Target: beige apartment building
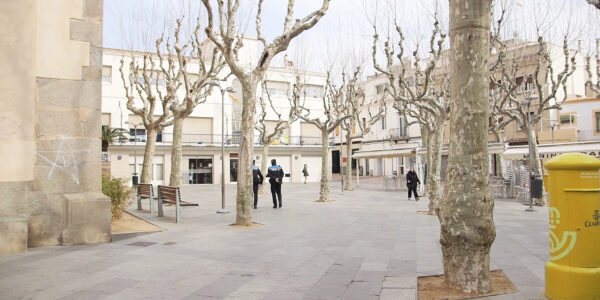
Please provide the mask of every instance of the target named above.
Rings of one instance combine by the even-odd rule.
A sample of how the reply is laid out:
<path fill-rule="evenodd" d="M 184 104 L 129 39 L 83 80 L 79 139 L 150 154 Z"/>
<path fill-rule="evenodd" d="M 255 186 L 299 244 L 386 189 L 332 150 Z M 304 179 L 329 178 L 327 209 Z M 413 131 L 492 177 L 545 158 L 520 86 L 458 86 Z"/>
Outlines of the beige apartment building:
<path fill-rule="evenodd" d="M 362 83 L 367 101 L 386 97 L 387 116 L 364 137 L 353 142 L 354 159 L 352 164 L 354 172 L 357 164 L 361 166 L 360 175 L 377 176 L 399 174 L 405 173 L 408 167 L 414 166 L 421 175 L 425 173 L 424 158 L 427 144 L 422 141 L 420 126 L 416 124 L 405 126 L 413 120 L 404 120 L 405 117 L 393 108 L 393 100 L 383 92 L 389 84 L 388 78 L 381 74 L 371 75 Z M 567 98 L 561 110 L 545 110 L 541 120 L 537 125 L 536 131 L 541 154 L 548 150 L 547 144 L 582 143 L 586 145 L 563 146 L 557 150 L 564 152 L 581 152 L 583 148 L 592 150 L 586 152 L 594 156 L 596 133 L 599 128 L 593 127 L 597 124 L 595 110 L 600 103 L 585 86 L 587 75 L 583 67 L 578 67 L 567 81 Z M 537 109 L 533 76 L 537 63 L 536 53 L 540 50 L 537 42 L 512 40 L 506 42 L 508 59 L 517 63 L 518 67 L 515 79 L 518 84 L 517 93 L 518 97 L 531 99 L 530 111 Z M 504 160 L 517 160 L 522 164 L 527 164 L 527 154 L 522 154 L 527 145 L 527 135 L 514 120 L 501 131 L 502 140 L 497 142 L 495 136 L 490 133 L 488 148 L 490 154 L 501 154 L 507 152 L 511 147 L 518 149 L 504 155 Z M 559 72 L 564 66 L 564 55 L 561 47 L 547 42 L 545 46 L 550 54 L 555 72 Z M 443 53 L 434 72 L 434 78 L 438 84 L 442 76 L 448 76 L 450 69 L 449 53 L 446 49 Z M 343 146 L 340 151 L 339 146 L 333 150 L 333 172 L 339 171 L 336 160 L 342 162 L 347 155 Z M 450 128 L 446 126 L 444 132 L 444 141 L 442 163 L 442 178 L 444 178 L 447 159 L 447 146 Z M 500 156 L 490 155 L 490 174 L 497 174 L 495 161 Z M 577 66 L 584 66 L 585 60 L 581 54 L 575 54 Z M 344 137 L 335 135 L 334 139 L 337 145 L 344 142 Z M 499 92 L 492 82 L 490 84 L 490 93 Z M 559 89 L 556 98 L 563 99 L 564 95 L 563 90 Z M 548 74 L 540 74 L 540 82 Z M 407 67 L 413 68 L 412 63 L 405 63 Z M 549 90 L 547 84 L 544 89 Z"/>

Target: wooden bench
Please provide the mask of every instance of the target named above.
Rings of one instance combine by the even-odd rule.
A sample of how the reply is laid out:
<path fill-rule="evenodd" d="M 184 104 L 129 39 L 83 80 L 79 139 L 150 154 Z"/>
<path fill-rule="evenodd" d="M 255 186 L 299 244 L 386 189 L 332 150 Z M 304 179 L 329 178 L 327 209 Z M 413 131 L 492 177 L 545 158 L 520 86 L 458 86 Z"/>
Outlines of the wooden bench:
<path fill-rule="evenodd" d="M 149 184 L 139 183 L 136 188 L 137 202 L 137 209 L 142 211 L 142 207 L 141 200 L 144 199 L 148 198 L 149 200 L 149 209 L 151 214 L 153 211 L 153 188 L 152 184 Z"/>
<path fill-rule="evenodd" d="M 164 204 L 175 204 L 176 208 L 176 223 L 179 223 L 181 220 L 181 206 L 198 206 L 198 204 L 187 202 L 181 200 L 181 193 L 179 187 L 175 187 L 159 185 L 158 188 L 158 217 L 164 217 L 162 206 Z"/>

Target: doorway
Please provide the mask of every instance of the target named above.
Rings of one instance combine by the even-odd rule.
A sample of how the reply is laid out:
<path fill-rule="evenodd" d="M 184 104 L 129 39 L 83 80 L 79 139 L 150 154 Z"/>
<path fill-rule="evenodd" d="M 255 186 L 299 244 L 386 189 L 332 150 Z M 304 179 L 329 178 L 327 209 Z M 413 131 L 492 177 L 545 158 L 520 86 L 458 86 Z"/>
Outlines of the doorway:
<path fill-rule="evenodd" d="M 188 160 L 189 171 L 188 172 L 188 180 L 187 180 L 189 184 L 212 184 L 212 159 L 208 158 L 192 158 Z"/>
<path fill-rule="evenodd" d="M 338 150 L 333 150 L 332 153 L 332 173 L 340 173 L 340 151 Z"/>
<path fill-rule="evenodd" d="M 230 156 L 230 182 L 237 182 L 238 164 L 238 158 L 231 158 Z"/>

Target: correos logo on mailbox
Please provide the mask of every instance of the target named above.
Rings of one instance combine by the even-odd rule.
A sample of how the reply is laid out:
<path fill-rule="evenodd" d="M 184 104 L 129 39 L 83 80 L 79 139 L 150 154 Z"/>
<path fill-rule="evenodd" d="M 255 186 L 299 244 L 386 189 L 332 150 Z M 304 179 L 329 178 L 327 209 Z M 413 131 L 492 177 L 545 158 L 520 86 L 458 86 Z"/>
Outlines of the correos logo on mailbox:
<path fill-rule="evenodd" d="M 588 220 L 584 222 L 585 227 L 587 227 L 600 226 L 600 215 L 599 210 L 595 210 L 593 216 L 592 214 L 593 221 Z"/>

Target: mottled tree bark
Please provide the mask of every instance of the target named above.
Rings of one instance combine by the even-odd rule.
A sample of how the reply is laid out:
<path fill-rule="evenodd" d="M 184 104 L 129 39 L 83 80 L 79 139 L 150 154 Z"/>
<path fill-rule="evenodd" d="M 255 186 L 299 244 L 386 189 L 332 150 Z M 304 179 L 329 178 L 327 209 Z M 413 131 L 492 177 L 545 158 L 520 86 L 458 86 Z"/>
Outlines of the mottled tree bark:
<path fill-rule="evenodd" d="M 431 148 L 431 155 L 428 164 L 428 180 L 427 180 L 429 187 L 429 206 L 428 204 L 429 213 L 439 213 L 439 208 L 441 200 L 440 190 L 441 180 L 441 169 L 442 151 L 441 151 L 443 140 L 443 134 L 445 126 L 444 121 L 439 121 L 439 128 L 429 134 L 430 141 L 428 145 L 428 153 Z M 442 116 L 443 120 L 445 120 L 446 116 Z"/>
<path fill-rule="evenodd" d="M 236 208 L 237 212 L 236 219 L 236 224 L 250 226 L 252 223 L 253 187 L 253 178 L 251 165 L 253 156 L 254 138 L 254 120 L 256 101 L 256 87 L 259 82 L 242 82 L 242 91 L 244 99 L 244 105 L 242 111 L 242 118 L 241 122 L 242 128 L 238 160 L 239 162 L 237 184 Z"/>
<path fill-rule="evenodd" d="M 471 0 L 450 0 L 451 74 L 452 72 L 450 123 L 451 127 L 447 176 L 447 180 L 439 216 L 441 227 L 440 242 L 442 250 L 445 279 L 450 286 L 464 291 L 482 293 L 491 291 L 491 281 L 489 267 L 489 258 L 490 248 L 495 238 L 495 228 L 493 220 L 493 212 L 494 202 L 489 185 L 487 141 L 489 107 L 487 69 L 491 15 L 491 1 Z"/>
<path fill-rule="evenodd" d="M 529 151 L 530 155 L 529 159 L 531 162 L 532 167 L 532 171 L 536 174 L 542 174 L 541 160 L 539 156 L 539 152 L 537 144 L 537 139 L 535 130 L 535 126 L 528 125 L 525 129 L 526 129 L 528 139 L 529 143 Z"/>
<path fill-rule="evenodd" d="M 153 175 L 153 159 L 155 151 L 155 147 L 157 135 L 157 130 L 150 127 L 146 127 L 146 134 L 147 132 L 146 141 L 143 165 L 141 176 L 141 183 L 151 183 Z"/>
<path fill-rule="evenodd" d="M 169 185 L 175 187 L 180 186 L 182 181 L 181 165 L 182 155 L 182 130 L 184 118 L 182 118 L 174 114 L 173 127 L 173 143 L 171 151 L 171 169 L 170 174 Z"/>
<path fill-rule="evenodd" d="M 320 199 L 316 202 L 326 202 L 330 201 L 328 196 L 329 194 L 328 180 L 329 166 L 328 160 L 329 156 L 329 132 L 326 130 L 322 130 L 322 145 L 323 143 L 322 152 L 322 171 L 320 185 Z"/>

